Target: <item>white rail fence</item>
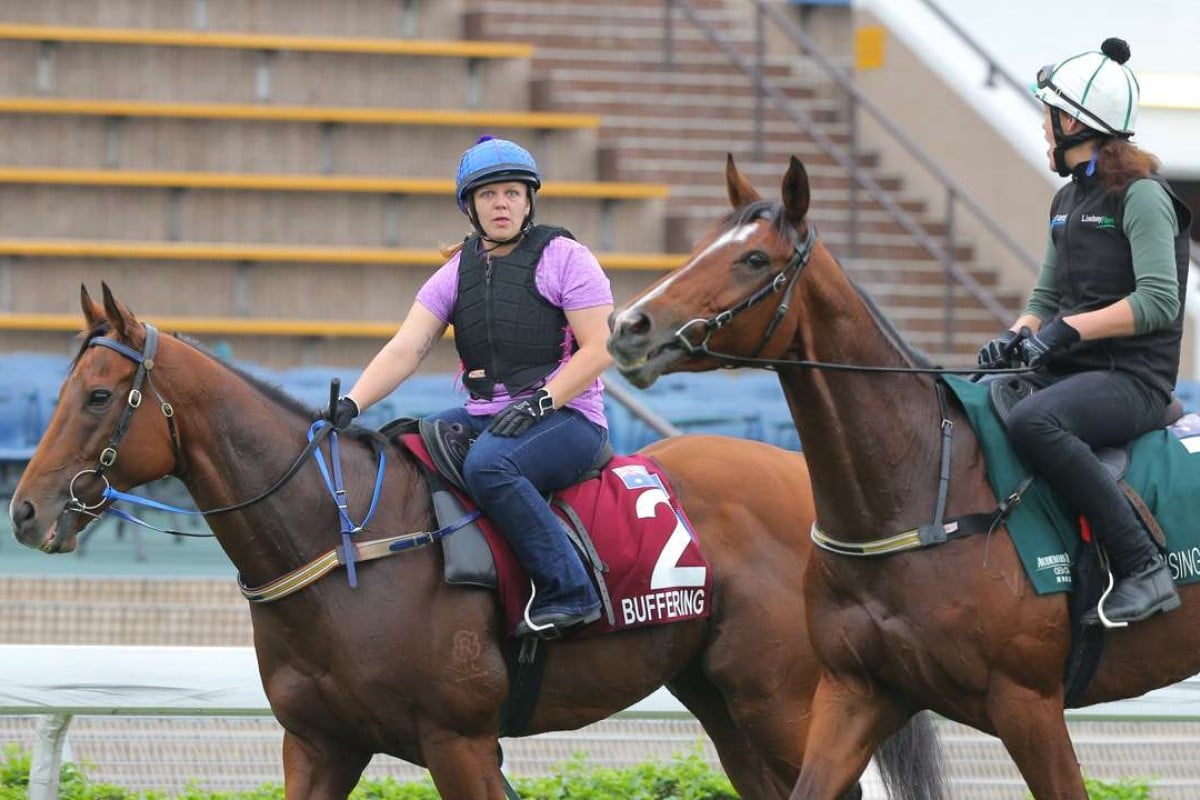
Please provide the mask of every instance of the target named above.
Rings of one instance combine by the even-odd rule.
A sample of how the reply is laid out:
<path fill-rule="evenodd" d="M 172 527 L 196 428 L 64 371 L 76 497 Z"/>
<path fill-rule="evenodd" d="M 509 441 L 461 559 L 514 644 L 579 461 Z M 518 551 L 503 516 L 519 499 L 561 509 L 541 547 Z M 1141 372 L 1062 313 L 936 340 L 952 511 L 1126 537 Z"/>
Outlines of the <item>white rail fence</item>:
<path fill-rule="evenodd" d="M 253 648 L 241 647 L 166 647 L 35 645 L 0 645 L 0 716 L 38 716 L 39 720 L 29 784 L 29 800 L 53 800 L 57 795 L 59 773 L 71 720 L 77 716 L 131 716 L 262 717 L 271 714 L 260 680 Z M 661 689 L 626 711 L 626 715 L 679 717 L 690 715 L 672 695 Z"/>

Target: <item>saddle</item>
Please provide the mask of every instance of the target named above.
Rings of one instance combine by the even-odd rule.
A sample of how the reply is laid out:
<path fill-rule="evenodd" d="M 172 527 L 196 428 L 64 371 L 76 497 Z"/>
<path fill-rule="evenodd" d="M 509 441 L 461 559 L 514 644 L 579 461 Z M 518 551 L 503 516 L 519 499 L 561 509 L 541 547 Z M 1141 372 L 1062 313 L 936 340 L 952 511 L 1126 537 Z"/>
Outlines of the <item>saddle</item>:
<path fill-rule="evenodd" d="M 430 482 L 432 503 L 439 526 L 446 526 L 466 516 L 468 512 L 457 495 L 447 487 L 446 482 L 463 495 L 471 496 L 462 475 L 463 463 L 474 440 L 463 426 L 440 420 L 401 418 L 381 427 L 381 433 L 389 438 L 418 432 L 438 472 L 426 471 Z M 483 532 L 476 523 L 472 522 L 454 534 L 440 539 L 444 557 L 444 579 L 448 584 L 475 586 L 495 590 L 499 587 L 495 563 Z M 582 522 L 573 525 L 562 524 L 569 538 L 598 577 L 607 569 L 597 554 Z M 595 476 L 613 457 L 614 451 L 608 442 L 581 478 L 581 482 Z"/>
<path fill-rule="evenodd" d="M 1092 448 L 1095 455 L 1119 484 L 1141 520 L 1157 543 L 1160 549 L 1165 551 L 1166 545 L 1165 535 L 1142 498 L 1124 479 L 1130 464 L 1132 441 L 1120 447 Z M 1021 401 L 1031 396 L 1038 389 L 1034 385 L 1018 376 L 1005 376 L 1004 378 L 988 382 L 989 398 L 994 409 L 1006 430 L 1013 407 Z M 1168 427 L 1182 417 L 1184 410 L 1182 402 L 1173 395 L 1159 423 L 1159 427 Z"/>
<path fill-rule="evenodd" d="M 440 473 L 458 489 L 465 494 L 470 495 L 462 474 L 463 465 L 468 452 L 474 440 L 460 424 L 449 424 L 442 420 L 433 420 L 421 418 L 418 422 L 420 434 Z M 580 478 L 580 482 L 593 477 L 613 458 L 614 451 L 607 441 L 592 463 Z"/>

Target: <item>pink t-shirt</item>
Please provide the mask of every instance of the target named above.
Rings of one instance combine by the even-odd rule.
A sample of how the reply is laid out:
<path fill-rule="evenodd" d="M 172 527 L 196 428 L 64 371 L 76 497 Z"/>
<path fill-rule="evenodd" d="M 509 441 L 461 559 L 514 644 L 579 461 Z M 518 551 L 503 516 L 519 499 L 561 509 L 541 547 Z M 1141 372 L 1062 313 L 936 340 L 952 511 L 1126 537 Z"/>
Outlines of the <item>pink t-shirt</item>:
<path fill-rule="evenodd" d="M 610 282 L 595 257 L 585 246 L 569 238 L 559 236 L 548 243 L 536 268 L 535 284 L 540 294 L 550 303 L 566 311 L 571 311 L 613 304 Z M 448 262 L 438 269 L 417 293 L 416 300 L 443 322 L 450 323 L 458 295 L 458 276 L 461 253 L 456 253 Z M 607 422 L 604 413 L 601 381 L 597 379 L 576 397 L 567 403 L 567 407 L 576 409 L 594 423 L 607 428 Z M 469 398 L 466 405 L 468 412 L 475 415 L 490 415 L 498 412 L 512 401 L 502 384 L 496 384 L 493 400 Z M 559 371 L 572 353 L 573 333 L 567 326 L 562 361 L 547 380 Z M 532 396 L 532 392 L 520 396 Z"/>

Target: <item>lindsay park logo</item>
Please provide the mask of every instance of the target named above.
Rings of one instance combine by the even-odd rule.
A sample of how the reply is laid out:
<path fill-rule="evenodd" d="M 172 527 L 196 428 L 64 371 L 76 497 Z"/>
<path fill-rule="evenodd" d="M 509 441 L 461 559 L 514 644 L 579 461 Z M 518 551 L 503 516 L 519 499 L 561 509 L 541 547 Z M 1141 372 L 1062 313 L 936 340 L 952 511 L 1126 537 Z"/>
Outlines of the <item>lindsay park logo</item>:
<path fill-rule="evenodd" d="M 1115 219 L 1111 216 L 1082 214 L 1080 219 L 1080 223 L 1093 225 L 1098 229 L 1116 229 Z"/>

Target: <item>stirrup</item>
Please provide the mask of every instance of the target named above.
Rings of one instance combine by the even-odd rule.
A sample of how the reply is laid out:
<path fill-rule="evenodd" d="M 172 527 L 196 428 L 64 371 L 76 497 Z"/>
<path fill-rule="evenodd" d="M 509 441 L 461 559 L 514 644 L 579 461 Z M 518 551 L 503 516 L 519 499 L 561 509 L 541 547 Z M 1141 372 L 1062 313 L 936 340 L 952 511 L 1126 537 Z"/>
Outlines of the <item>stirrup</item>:
<path fill-rule="evenodd" d="M 1106 555 L 1101 551 L 1104 566 L 1106 570 L 1108 578 L 1108 586 L 1100 597 L 1096 607 L 1098 618 L 1102 626 L 1107 629 L 1114 629 L 1125 628 L 1129 626 L 1129 621 L 1113 621 L 1108 618 L 1104 610 L 1104 604 L 1107 599 L 1115 587 L 1116 582 Z"/>
<path fill-rule="evenodd" d="M 601 603 L 597 603 L 597 607 L 593 610 L 579 615 L 559 615 L 567 618 L 560 621 L 570 623 L 562 627 L 554 622 L 539 624 L 534 622 L 531 616 L 531 611 L 536 591 L 536 587 L 531 578 L 531 597 L 525 607 L 523 621 L 518 625 L 518 629 L 525 627 L 524 631 L 518 630 L 518 636 L 524 639 L 534 637 L 549 640 L 561 638 L 570 632 L 599 620 L 602 615 Z"/>
<path fill-rule="evenodd" d="M 523 611 L 524 622 L 532 634 L 540 638 L 551 639 L 559 638 L 562 634 L 553 623 L 549 623 L 542 625 L 533 622 L 530 613 L 533 602 L 536 596 L 536 586 L 532 579 L 530 580 L 531 590 L 530 597 Z M 546 631 L 548 635 L 541 635 Z"/>

